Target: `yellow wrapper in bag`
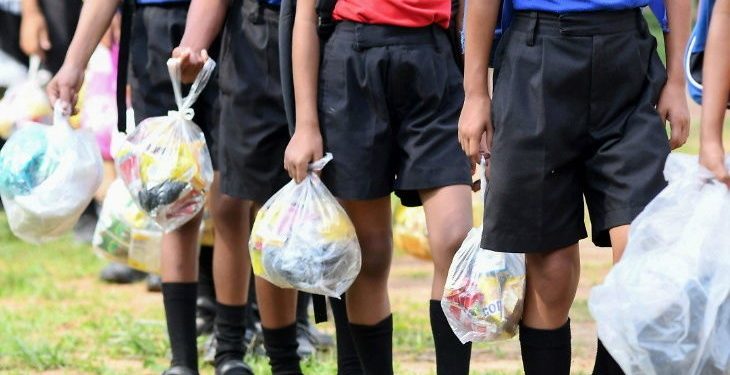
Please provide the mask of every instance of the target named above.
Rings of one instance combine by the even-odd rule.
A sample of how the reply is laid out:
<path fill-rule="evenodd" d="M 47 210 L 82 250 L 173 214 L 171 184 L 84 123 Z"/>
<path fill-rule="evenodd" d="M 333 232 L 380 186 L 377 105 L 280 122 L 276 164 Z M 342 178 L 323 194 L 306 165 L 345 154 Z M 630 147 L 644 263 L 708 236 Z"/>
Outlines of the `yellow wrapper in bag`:
<path fill-rule="evenodd" d="M 249 246 L 253 269 L 255 274 L 282 288 L 292 288 L 315 294 L 325 295 L 338 298 L 348 289 L 359 273 L 361 264 L 361 251 L 352 223 L 344 210 L 314 172 L 322 169 L 332 156 L 328 153 L 325 158 L 311 165 L 309 174 L 301 184 L 290 182 L 278 192 L 259 210 L 252 230 Z"/>

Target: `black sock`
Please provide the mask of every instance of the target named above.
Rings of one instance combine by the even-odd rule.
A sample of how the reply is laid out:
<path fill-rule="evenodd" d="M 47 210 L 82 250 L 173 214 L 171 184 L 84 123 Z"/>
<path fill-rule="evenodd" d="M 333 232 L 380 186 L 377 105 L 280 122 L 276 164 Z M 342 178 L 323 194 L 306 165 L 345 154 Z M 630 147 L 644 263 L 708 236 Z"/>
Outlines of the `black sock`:
<path fill-rule="evenodd" d="M 355 346 L 365 374 L 372 375 L 389 375 L 393 374 L 392 353 L 392 345 L 393 323 L 392 314 L 385 318 L 385 319 L 373 326 L 356 324 L 350 323 L 350 329 Z"/>
<path fill-rule="evenodd" d="M 260 319 L 256 297 L 255 278 L 252 271 L 251 276 L 249 283 L 248 306 L 245 321 L 246 328 L 252 332 L 256 332 L 256 324 L 260 323 Z"/>
<path fill-rule="evenodd" d="M 296 322 L 290 325 L 282 328 L 272 329 L 263 328 L 264 343 L 271 367 L 272 375 L 301 375 L 302 373 L 300 366 L 300 358 L 297 353 L 298 344 L 297 341 L 297 331 Z"/>
<path fill-rule="evenodd" d="M 184 366 L 197 371 L 198 365 L 198 356 L 197 351 L 195 315 L 197 292 L 197 282 L 191 282 L 187 283 L 179 282 L 173 283 L 162 283 L 162 292 L 169 338 L 172 352 L 172 366 Z"/>
<path fill-rule="evenodd" d="M 246 330 L 245 321 L 246 305 L 227 305 L 218 303 L 214 329 L 217 345 L 216 350 L 215 361 L 216 367 L 228 360 L 243 360 L 245 354 L 243 342 Z"/>
<path fill-rule="evenodd" d="M 341 299 L 330 298 L 330 302 L 336 330 L 336 336 L 338 375 L 361 375 L 364 373 L 353 341 L 347 316 L 345 295 L 341 295 Z"/>
<path fill-rule="evenodd" d="M 520 343 L 524 370 L 526 375 L 569 375 L 571 362 L 571 343 L 570 320 L 568 320 L 562 327 L 552 330 L 537 329 L 528 327 L 523 324 L 520 325 Z"/>
<path fill-rule="evenodd" d="M 298 292 L 296 316 L 297 323 L 304 325 L 308 325 L 309 323 L 308 309 L 311 301 L 311 294 L 304 292 Z"/>
<path fill-rule="evenodd" d="M 594 368 L 593 375 L 625 375 L 621 368 L 604 346 L 600 340 L 598 340 L 596 359 Z"/>
<path fill-rule="evenodd" d="M 201 246 L 199 258 L 199 275 L 198 296 L 208 298 L 215 303 L 216 299 L 215 288 L 213 274 L 213 247 L 209 246 Z"/>
<path fill-rule="evenodd" d="M 436 300 L 430 300 L 430 320 L 435 346 L 437 373 L 438 375 L 449 374 L 457 375 L 461 374 L 468 375 L 472 347 L 471 343 L 462 344 L 455 334 L 450 326 L 441 306 L 441 302 Z"/>

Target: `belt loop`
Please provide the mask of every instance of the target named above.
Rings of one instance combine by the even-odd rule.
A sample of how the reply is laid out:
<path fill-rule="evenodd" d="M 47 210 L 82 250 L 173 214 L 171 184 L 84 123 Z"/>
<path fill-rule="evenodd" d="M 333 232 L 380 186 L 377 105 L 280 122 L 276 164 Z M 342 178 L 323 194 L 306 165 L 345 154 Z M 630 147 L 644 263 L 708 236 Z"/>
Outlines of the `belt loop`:
<path fill-rule="evenodd" d="M 537 31 L 539 20 L 539 12 L 534 12 L 531 14 L 535 17 L 532 17 L 531 21 L 530 30 L 528 31 L 528 35 L 526 43 L 530 47 L 535 45 L 535 42 Z"/>

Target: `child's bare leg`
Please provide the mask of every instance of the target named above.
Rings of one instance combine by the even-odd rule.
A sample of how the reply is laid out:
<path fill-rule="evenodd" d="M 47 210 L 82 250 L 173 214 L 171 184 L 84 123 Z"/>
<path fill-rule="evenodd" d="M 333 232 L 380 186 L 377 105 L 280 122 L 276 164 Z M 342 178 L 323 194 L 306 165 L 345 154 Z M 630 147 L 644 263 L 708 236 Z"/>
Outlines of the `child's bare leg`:
<path fill-rule="evenodd" d="M 430 317 L 435 346 L 437 370 L 437 374 L 467 375 L 469 371 L 471 344 L 463 345 L 453 332 L 445 316 L 440 304 L 449 268 L 455 254 L 473 225 L 472 220 L 471 189 L 466 185 L 453 185 L 445 187 L 421 192 L 421 196 L 426 214 L 426 220 L 429 237 L 429 242 L 434 263 L 434 270 L 430 308 Z"/>
<path fill-rule="evenodd" d="M 178 229 L 163 236 L 161 261 L 162 291 L 169 338 L 172 351 L 172 366 L 182 366 L 197 370 L 198 362 L 197 354 L 195 313 L 197 294 L 197 280 L 198 238 L 202 215 L 201 213 Z"/>
<path fill-rule="evenodd" d="M 570 246 L 549 252 L 526 254 L 526 266 L 527 278 L 524 313 L 520 331 L 520 338 L 524 370 L 527 375 L 538 374 L 555 374 L 566 375 L 570 373 L 571 351 L 570 326 L 568 316 L 577 288 L 580 271 L 580 263 L 578 243 Z M 548 373 L 545 365 L 551 364 Z"/>
<path fill-rule="evenodd" d="M 251 268 L 247 245 L 250 231 L 249 214 L 252 203 L 221 193 L 216 179 L 210 196 L 210 206 L 215 226 L 215 250 L 213 254 L 213 274 L 217 300 L 214 335 L 217 343 L 215 361 L 217 368 L 229 361 L 242 361 L 245 355 L 244 348 L 246 303 L 248 296 L 248 286 Z"/>
<path fill-rule="evenodd" d="M 296 309 L 297 291 L 293 289 L 282 289 L 261 278 L 256 277 L 256 292 L 264 338 L 264 343 L 269 359 L 273 374 L 301 374 L 300 359 L 297 353 Z"/>
<path fill-rule="evenodd" d="M 347 309 L 353 341 L 366 374 L 388 375 L 393 373 L 392 362 L 392 335 L 393 325 L 387 287 L 392 254 L 392 236 L 390 198 L 384 197 L 378 199 L 363 201 L 343 201 L 342 204 L 353 223 L 362 249 L 362 263 L 361 272 L 347 293 Z"/>

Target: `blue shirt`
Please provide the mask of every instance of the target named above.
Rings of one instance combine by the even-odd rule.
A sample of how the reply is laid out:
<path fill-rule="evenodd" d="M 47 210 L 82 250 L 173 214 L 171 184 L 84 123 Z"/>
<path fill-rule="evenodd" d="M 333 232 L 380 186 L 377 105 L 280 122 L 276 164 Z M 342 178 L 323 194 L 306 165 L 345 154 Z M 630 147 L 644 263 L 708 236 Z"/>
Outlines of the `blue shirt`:
<path fill-rule="evenodd" d="M 650 0 L 512 0 L 513 5 L 515 10 L 520 10 L 541 11 L 558 13 L 579 12 L 609 10 L 620 10 L 643 7 L 649 5 Z"/>

